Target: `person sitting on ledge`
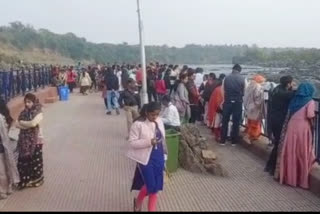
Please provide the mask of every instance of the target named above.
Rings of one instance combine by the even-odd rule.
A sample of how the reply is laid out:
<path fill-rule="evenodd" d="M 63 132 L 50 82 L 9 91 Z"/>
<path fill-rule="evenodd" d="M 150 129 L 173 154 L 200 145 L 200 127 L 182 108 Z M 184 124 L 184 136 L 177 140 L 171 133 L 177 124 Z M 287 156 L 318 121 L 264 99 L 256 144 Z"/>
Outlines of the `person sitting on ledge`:
<path fill-rule="evenodd" d="M 180 127 L 181 125 L 179 113 L 177 108 L 171 103 L 170 96 L 166 95 L 162 98 L 162 104 L 164 107 L 161 112 L 160 115 L 161 118 L 165 126 L 165 129 L 171 129 L 180 130 Z"/>

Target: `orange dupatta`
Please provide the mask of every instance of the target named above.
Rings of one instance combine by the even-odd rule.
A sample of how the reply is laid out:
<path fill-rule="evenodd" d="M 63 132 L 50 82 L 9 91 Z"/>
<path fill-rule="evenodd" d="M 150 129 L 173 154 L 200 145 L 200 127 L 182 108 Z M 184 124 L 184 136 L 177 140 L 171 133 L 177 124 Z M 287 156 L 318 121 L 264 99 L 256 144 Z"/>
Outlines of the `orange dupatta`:
<path fill-rule="evenodd" d="M 215 120 L 215 115 L 216 117 L 217 112 L 223 101 L 223 99 L 222 86 L 218 86 L 213 92 L 211 95 L 208 107 L 208 112 L 207 116 L 208 124 L 211 128 Z"/>

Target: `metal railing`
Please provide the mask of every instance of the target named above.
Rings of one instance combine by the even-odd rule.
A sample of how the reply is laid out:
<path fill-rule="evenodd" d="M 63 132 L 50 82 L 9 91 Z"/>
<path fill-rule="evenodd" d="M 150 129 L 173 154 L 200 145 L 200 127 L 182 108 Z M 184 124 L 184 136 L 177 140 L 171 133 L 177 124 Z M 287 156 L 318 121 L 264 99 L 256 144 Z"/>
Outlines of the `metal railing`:
<path fill-rule="evenodd" d="M 320 98 L 315 98 L 314 100 L 316 103 L 316 115 L 313 128 L 313 142 L 316 154 L 317 161 L 320 163 Z M 268 110 L 267 108 L 269 100 L 268 97 L 268 91 L 265 91 L 265 119 L 262 120 L 262 128 L 261 132 L 263 136 L 267 137 L 270 141 L 270 144 L 272 144 L 272 134 L 270 128 L 268 127 L 269 123 L 268 121 L 269 119 Z M 245 114 L 243 114 L 243 121 L 242 125 L 245 126 L 247 121 L 245 117 Z"/>
<path fill-rule="evenodd" d="M 44 88 L 52 83 L 51 81 L 52 77 L 52 70 L 50 66 L 43 66 L 39 67 L 34 67 L 30 69 L 9 70 L 0 70 L 0 95 L 7 103 L 11 99 L 17 96 L 22 96 L 29 92 L 33 91 L 36 92 L 40 88 Z"/>

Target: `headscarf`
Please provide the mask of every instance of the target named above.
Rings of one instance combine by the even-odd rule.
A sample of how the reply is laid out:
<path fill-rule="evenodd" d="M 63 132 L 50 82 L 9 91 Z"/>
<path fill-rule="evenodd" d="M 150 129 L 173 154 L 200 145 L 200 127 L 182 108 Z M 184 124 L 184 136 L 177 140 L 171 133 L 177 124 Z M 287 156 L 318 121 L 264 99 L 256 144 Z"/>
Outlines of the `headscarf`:
<path fill-rule="evenodd" d="M 261 75 L 255 75 L 253 78 L 254 81 L 260 84 L 266 81 L 266 79 Z"/>
<path fill-rule="evenodd" d="M 301 83 L 298 88 L 294 96 L 289 105 L 289 109 L 290 115 L 291 116 L 302 108 L 313 99 L 313 96 L 315 92 L 315 89 L 313 85 L 309 83 Z"/>
<path fill-rule="evenodd" d="M 24 157 L 28 157 L 32 156 L 35 150 L 35 148 L 38 142 L 39 126 L 37 125 L 36 127 L 25 129 L 21 129 L 19 135 L 18 146 L 19 152 L 19 156 Z M 19 122 L 20 120 L 25 121 L 32 121 L 38 114 L 42 112 L 42 107 L 38 99 L 36 99 L 33 105 L 30 109 L 25 108 L 21 113 L 19 117 Z"/>

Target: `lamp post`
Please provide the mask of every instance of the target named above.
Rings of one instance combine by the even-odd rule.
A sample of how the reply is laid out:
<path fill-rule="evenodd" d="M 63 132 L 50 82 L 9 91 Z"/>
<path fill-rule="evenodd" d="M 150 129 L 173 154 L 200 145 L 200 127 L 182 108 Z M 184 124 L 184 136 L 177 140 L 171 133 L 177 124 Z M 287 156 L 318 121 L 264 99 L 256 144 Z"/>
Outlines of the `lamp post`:
<path fill-rule="evenodd" d="M 142 95 L 141 93 L 142 99 L 142 104 L 147 104 L 148 102 L 147 89 L 147 85 L 146 66 L 146 61 L 145 50 L 143 32 L 143 24 L 141 14 L 140 4 L 140 0 L 137 0 L 137 9 L 138 15 L 139 29 L 140 47 L 141 60 L 142 78 Z"/>

